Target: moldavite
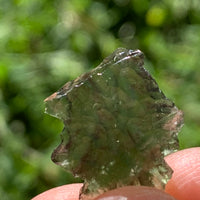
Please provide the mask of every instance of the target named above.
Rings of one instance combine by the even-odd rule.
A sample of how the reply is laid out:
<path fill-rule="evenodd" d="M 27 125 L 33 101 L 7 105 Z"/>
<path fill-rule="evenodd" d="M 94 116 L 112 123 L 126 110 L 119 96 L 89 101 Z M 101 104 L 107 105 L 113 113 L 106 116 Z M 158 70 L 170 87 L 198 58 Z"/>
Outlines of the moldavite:
<path fill-rule="evenodd" d="M 91 71 L 82 75 L 74 80 L 67 83 L 59 90 L 46 99 L 46 108 L 45 112 L 62 120 L 65 126 L 61 136 L 61 143 L 54 151 L 52 155 L 52 161 L 61 166 L 75 175 L 82 178 L 85 183 L 79 198 L 90 199 L 103 192 L 108 190 L 127 185 L 137 185 L 154 186 L 162 189 L 170 177 L 172 172 L 164 162 L 164 156 L 178 149 L 177 135 L 183 123 L 183 116 L 182 111 L 178 110 L 172 101 L 167 98 L 159 88 L 156 82 L 143 66 L 143 53 L 139 50 L 128 50 L 123 48 L 119 48 L 103 61 L 101 64 Z"/>

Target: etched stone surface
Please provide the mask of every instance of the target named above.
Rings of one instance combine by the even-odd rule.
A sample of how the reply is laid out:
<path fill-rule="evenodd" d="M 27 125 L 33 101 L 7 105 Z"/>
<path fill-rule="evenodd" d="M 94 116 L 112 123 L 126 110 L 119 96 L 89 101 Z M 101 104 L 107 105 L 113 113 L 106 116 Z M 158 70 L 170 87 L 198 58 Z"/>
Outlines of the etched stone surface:
<path fill-rule="evenodd" d="M 81 177 L 85 182 L 80 198 L 91 199 L 102 192 L 122 186 L 129 185 L 139 185 L 154 186 L 162 189 L 171 175 L 171 171 L 166 165 L 163 158 L 166 155 L 178 149 L 177 135 L 183 124 L 183 116 L 182 111 L 178 110 L 172 101 L 167 98 L 159 88 L 156 82 L 143 66 L 143 53 L 139 50 L 136 51 L 120 48 L 108 57 L 97 67 L 90 72 L 84 74 L 74 80 L 67 83 L 59 90 L 46 99 L 46 113 L 63 120 L 65 127 L 61 135 L 61 143 L 54 151 L 52 155 L 52 160 L 77 176 Z"/>

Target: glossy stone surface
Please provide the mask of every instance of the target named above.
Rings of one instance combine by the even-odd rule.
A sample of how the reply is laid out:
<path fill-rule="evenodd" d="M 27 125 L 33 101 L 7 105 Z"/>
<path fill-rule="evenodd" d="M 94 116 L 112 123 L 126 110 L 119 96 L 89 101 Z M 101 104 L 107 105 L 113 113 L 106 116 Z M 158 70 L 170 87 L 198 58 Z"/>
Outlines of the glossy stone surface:
<path fill-rule="evenodd" d="M 52 155 L 52 159 L 56 164 L 60 165 L 77 176 L 81 177 L 85 182 L 81 196 L 82 199 L 91 199 L 102 192 L 122 186 L 129 185 L 139 185 L 154 186 L 162 189 L 171 175 L 171 171 L 166 165 L 163 158 L 166 155 L 178 149 L 177 135 L 183 124 L 183 114 L 174 104 L 171 100 L 167 99 L 155 81 L 143 66 L 143 53 L 139 50 L 136 51 L 120 48 L 108 57 L 97 67 L 90 72 L 84 74 L 74 80 L 67 83 L 59 90 L 46 99 L 46 113 L 63 120 L 65 127 L 61 135 L 61 143 L 54 151 Z"/>

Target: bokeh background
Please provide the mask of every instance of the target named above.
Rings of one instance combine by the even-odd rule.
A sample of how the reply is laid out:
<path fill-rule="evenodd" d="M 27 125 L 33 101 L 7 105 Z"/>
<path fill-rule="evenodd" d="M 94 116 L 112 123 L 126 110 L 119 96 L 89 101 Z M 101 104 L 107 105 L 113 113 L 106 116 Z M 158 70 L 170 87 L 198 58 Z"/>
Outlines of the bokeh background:
<path fill-rule="evenodd" d="M 200 20 L 200 0 L 194 0 L 79 0 L 0 0 L 0 137 L 0 199 L 5 200 L 22 200 L 29 199 L 37 194 L 53 187 L 80 180 L 75 179 L 52 162 L 50 158 L 52 150 L 60 143 L 59 134 L 63 127 L 62 123 L 58 120 L 45 114 L 43 100 L 66 82 L 91 69 L 98 65 L 101 61 L 118 47 L 123 47 L 142 50 L 146 54 L 145 66 L 155 78 L 166 95 L 175 102 L 178 107 L 185 112 L 185 125 L 179 136 L 181 149 L 194 146 L 200 146 Z"/>

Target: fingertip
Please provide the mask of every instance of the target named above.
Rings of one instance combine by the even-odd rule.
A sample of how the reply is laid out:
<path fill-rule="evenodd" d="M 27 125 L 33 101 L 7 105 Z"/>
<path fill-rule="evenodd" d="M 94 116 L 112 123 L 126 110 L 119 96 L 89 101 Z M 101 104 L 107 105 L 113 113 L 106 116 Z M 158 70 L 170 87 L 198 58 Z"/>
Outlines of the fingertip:
<path fill-rule="evenodd" d="M 72 184 L 60 186 L 49 190 L 42 193 L 31 199 L 34 200 L 67 200 L 79 200 L 79 194 L 81 187 L 82 189 L 83 184 L 78 183 L 76 184 Z"/>
<path fill-rule="evenodd" d="M 168 164 L 173 170 L 174 171 L 171 179 L 167 184 L 165 190 L 165 191 L 173 196 L 178 200 L 199 200 L 200 198 L 200 147 L 195 147 L 197 148 L 184 149 L 186 150 L 179 151 L 166 157 L 165 159 Z"/>
<path fill-rule="evenodd" d="M 128 186 L 124 187 L 113 190 L 106 192 L 95 199 L 96 200 L 136 200 L 175 200 L 173 197 L 165 193 L 164 191 L 156 189 L 151 187 L 141 186 Z"/>

